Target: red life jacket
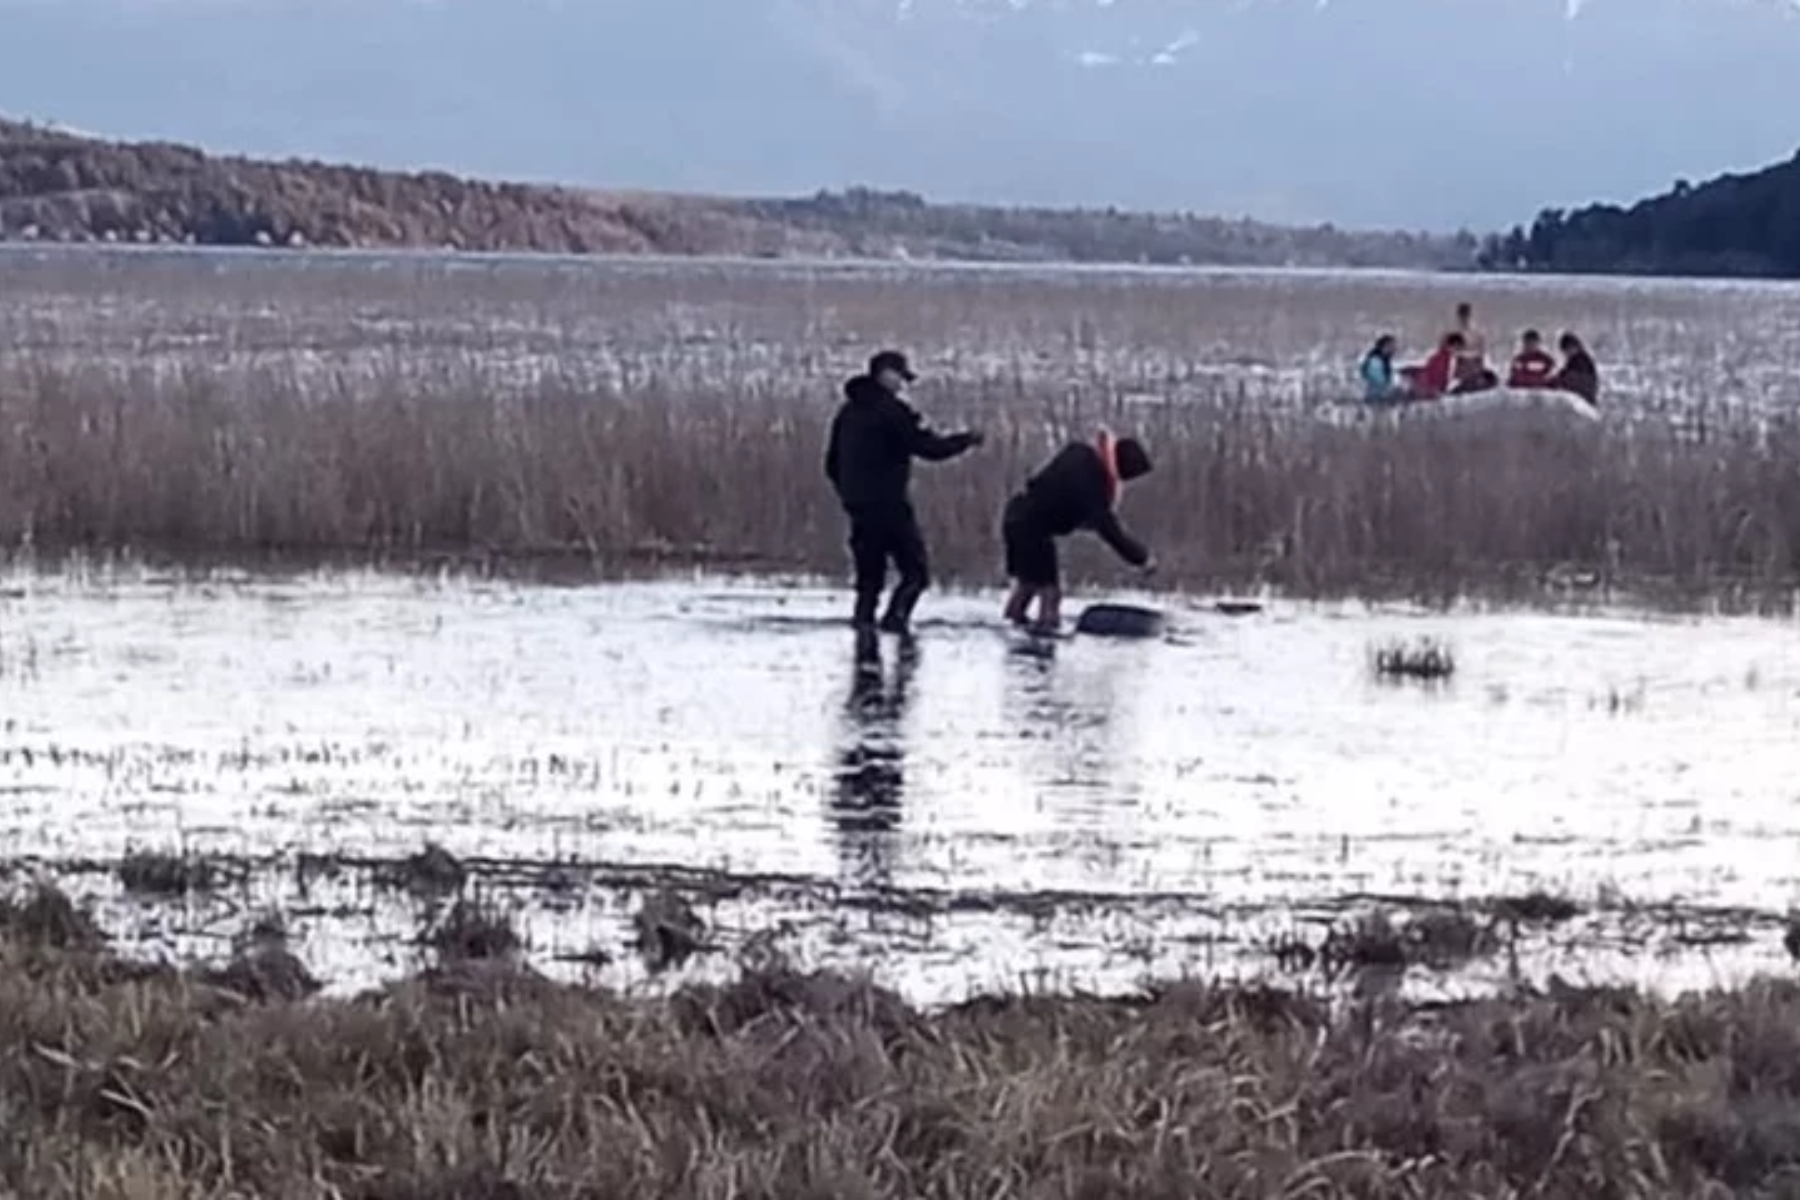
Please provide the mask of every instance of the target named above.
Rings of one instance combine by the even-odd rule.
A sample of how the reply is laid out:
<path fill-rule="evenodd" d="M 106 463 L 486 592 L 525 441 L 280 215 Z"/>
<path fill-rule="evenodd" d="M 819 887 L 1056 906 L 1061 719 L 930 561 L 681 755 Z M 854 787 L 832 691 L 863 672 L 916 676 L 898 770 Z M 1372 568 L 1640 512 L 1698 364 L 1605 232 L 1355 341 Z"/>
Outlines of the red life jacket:
<path fill-rule="evenodd" d="M 1426 361 L 1419 376 L 1419 383 L 1424 393 L 1430 395 L 1441 395 L 1448 391 L 1452 381 L 1457 355 L 1455 351 L 1447 347 L 1441 348 Z"/>
<path fill-rule="evenodd" d="M 1512 361 L 1507 386 L 1513 388 L 1529 389 L 1544 387 L 1555 373 L 1556 363 L 1552 355 L 1541 349 L 1520 352 Z"/>

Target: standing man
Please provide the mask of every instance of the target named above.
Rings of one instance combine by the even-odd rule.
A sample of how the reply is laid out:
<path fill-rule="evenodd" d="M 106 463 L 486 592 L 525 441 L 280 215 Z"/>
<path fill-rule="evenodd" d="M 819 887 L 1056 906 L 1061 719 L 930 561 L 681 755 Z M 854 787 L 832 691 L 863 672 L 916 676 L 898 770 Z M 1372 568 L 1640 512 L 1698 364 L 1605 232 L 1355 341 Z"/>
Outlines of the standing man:
<path fill-rule="evenodd" d="M 909 495 L 912 458 L 946 462 L 981 444 L 983 435 L 975 430 L 939 435 L 900 394 L 916 377 L 903 353 L 886 349 L 870 359 L 866 373 L 847 380 L 843 389 L 845 400 L 832 421 L 824 468 L 849 519 L 856 592 L 853 622 L 859 633 L 873 632 L 888 561 L 892 559 L 900 577 L 879 626 L 883 631 L 907 633 L 913 609 L 930 582 L 928 554 Z"/>

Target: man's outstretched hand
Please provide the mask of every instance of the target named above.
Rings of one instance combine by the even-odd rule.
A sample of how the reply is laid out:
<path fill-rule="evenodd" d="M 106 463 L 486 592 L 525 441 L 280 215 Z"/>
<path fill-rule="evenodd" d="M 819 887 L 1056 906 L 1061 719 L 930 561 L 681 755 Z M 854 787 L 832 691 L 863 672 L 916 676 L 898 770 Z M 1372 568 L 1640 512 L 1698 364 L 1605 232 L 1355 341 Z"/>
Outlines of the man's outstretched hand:
<path fill-rule="evenodd" d="M 1145 562 L 1138 568 L 1139 572 L 1143 577 L 1148 578 L 1155 575 L 1158 569 L 1158 565 L 1154 556 L 1146 557 Z"/>
<path fill-rule="evenodd" d="M 964 435 L 967 440 L 969 446 L 973 448 L 981 446 L 985 441 L 985 433 L 979 430 L 970 429 L 965 431 Z"/>

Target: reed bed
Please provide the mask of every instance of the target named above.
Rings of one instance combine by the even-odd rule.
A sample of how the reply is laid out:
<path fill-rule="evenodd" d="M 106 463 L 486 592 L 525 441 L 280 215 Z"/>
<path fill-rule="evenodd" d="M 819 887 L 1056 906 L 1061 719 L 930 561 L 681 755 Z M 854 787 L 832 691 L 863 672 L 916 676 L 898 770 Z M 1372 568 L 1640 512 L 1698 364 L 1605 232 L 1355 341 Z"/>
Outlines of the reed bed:
<path fill-rule="evenodd" d="M 1556 586 L 1710 594 L 1739 592 L 1784 605 L 1800 577 L 1800 435 L 1788 414 L 1800 405 L 1800 327 L 1779 293 L 1761 287 L 1365 277 L 946 270 L 874 265 L 538 262 L 405 256 L 348 258 L 120 253 L 0 255 L 0 545 L 54 554 L 77 550 L 239 560 L 271 555 L 454 556 L 496 563 L 677 561 L 836 575 L 846 568 L 842 523 L 819 468 L 824 431 L 842 381 L 879 344 L 907 347 L 927 372 L 917 401 L 939 424 L 980 424 L 991 442 L 957 464 L 920 468 L 917 491 L 941 581 L 999 583 L 998 515 L 1007 495 L 1067 437 L 1088 437 L 1101 422 L 1147 439 L 1158 469 L 1125 499 L 1124 517 L 1158 552 L 1164 585 L 1269 586 L 1302 595 L 1402 593 L 1421 596 Z M 1376 330 L 1396 330 L 1414 354 L 1468 296 L 1500 355 L 1520 326 L 1582 330 L 1604 364 L 1608 413 L 1632 416 L 1597 432 L 1528 424 L 1374 432 L 1331 428 L 1305 415 L 1311 402 L 1348 392 L 1354 359 Z M 1070 569 L 1077 579 L 1109 578 L 1116 567 L 1090 539 L 1076 539 Z"/>
<path fill-rule="evenodd" d="M 833 574 L 844 570 L 843 523 L 819 466 L 831 400 L 799 386 L 666 386 L 651 378 L 623 390 L 544 373 L 525 391 L 499 388 L 473 363 L 429 375 L 397 373 L 323 389 L 274 368 L 220 379 L 192 368 L 178 374 L 44 367 L 0 375 L 0 543 L 52 554 L 73 550 L 251 558 L 266 554 L 459 555 L 499 561 L 568 556 L 605 563 L 647 558 Z M 1555 582 L 1778 592 L 1794 586 L 1800 554 L 1800 429 L 1720 429 L 1698 444 L 1649 427 L 1601 431 L 1504 424 L 1477 436 L 1448 422 L 1389 431 L 1342 429 L 1231 398 L 1146 406 L 1080 387 L 1047 404 L 1007 381 L 943 386 L 931 406 L 941 423 L 983 426 L 990 443 L 954 464 L 919 467 L 916 490 L 940 579 L 982 584 L 999 582 L 998 515 L 1006 496 L 1066 438 L 1088 437 L 1099 423 L 1145 438 L 1158 465 L 1124 500 L 1123 517 L 1158 553 L 1165 585 L 1269 585 L 1297 594 L 1444 593 Z M 1075 545 L 1074 573 L 1092 578 L 1114 569 L 1096 541 Z"/>
<path fill-rule="evenodd" d="M 119 959 L 78 909 L 54 893 L 6 904 L 0 925 L 0 1185 L 10 1195 L 132 1200 L 242 1196 L 469 1199 L 503 1197 L 1031 1198 L 1528 1195 L 1575 1198 L 1790 1194 L 1800 1171 L 1800 989 L 1782 980 L 1674 1000 L 1567 986 L 1462 1004 L 1413 1006 L 1377 994 L 1334 1002 L 1264 987 L 1181 983 L 1132 997 L 990 996 L 927 1012 L 862 979 L 804 972 L 774 961 L 721 986 L 691 986 L 655 999 L 545 981 L 501 938 L 449 944 L 421 975 L 355 998 L 326 997 L 268 920 L 222 968 L 145 967 Z"/>

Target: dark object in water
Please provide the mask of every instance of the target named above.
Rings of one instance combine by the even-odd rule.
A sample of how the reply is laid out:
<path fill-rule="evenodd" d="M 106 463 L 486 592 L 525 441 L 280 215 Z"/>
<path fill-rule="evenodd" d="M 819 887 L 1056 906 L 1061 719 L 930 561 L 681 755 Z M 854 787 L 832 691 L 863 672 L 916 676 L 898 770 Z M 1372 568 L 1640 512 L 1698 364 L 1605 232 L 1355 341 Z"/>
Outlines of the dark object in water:
<path fill-rule="evenodd" d="M 1239 600 L 1217 600 L 1214 605 L 1214 610 L 1222 615 L 1231 616 L 1251 615 L 1263 611 L 1263 606 L 1260 602 Z"/>
<path fill-rule="evenodd" d="M 1164 630 L 1165 616 L 1158 610 L 1131 605 L 1103 603 L 1088 606 L 1078 618 L 1075 628 L 1077 633 L 1111 637 L 1146 638 L 1160 636 Z"/>
<path fill-rule="evenodd" d="M 1377 676 L 1388 679 L 1411 679 L 1434 682 L 1450 679 L 1455 673 L 1454 657 L 1448 648 L 1429 641 L 1425 641 L 1414 647 L 1397 644 L 1378 649 L 1375 654 L 1374 666 Z"/>

